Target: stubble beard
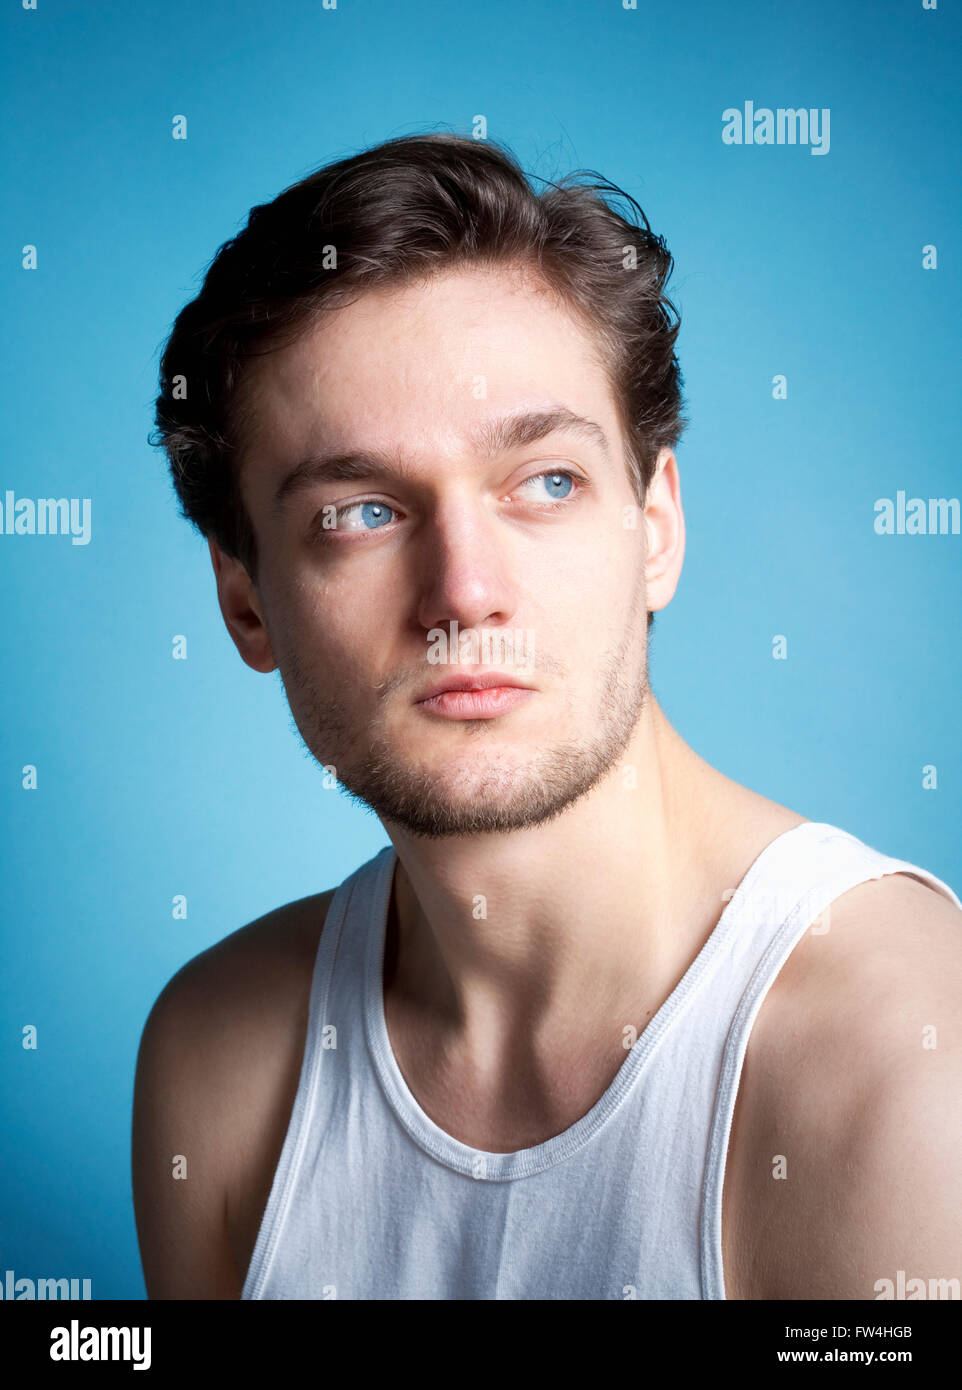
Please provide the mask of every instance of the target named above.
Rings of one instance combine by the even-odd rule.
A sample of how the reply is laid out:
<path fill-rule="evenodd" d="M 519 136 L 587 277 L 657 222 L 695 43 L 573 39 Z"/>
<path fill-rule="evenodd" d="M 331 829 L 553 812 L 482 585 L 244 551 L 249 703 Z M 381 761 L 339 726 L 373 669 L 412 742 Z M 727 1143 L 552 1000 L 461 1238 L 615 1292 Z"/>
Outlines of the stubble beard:
<path fill-rule="evenodd" d="M 351 799 L 414 836 L 432 839 L 509 832 L 535 827 L 554 819 L 596 786 L 615 766 L 628 744 L 642 714 L 649 692 L 645 645 L 640 645 L 636 672 L 626 672 L 626 660 L 636 638 L 630 623 L 624 640 L 605 663 L 597 697 L 596 732 L 583 740 L 558 740 L 538 747 L 533 756 L 523 761 L 507 750 L 486 757 L 486 744 L 498 739 L 500 719 L 459 721 L 462 747 L 446 755 L 443 768 L 416 766 L 404 761 L 397 741 L 383 736 L 379 713 L 365 731 L 359 731 L 351 715 L 350 697 L 321 700 L 310 678 L 292 651 L 287 654 L 280 671 L 294 723 L 308 751 L 322 767 L 334 767 L 338 782 Z"/>

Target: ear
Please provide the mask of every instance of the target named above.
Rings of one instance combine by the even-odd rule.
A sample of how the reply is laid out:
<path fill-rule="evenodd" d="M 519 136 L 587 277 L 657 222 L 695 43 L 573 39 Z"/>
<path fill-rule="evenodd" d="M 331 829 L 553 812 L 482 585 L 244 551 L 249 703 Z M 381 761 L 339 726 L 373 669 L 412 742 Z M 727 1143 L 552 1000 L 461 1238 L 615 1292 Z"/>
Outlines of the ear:
<path fill-rule="evenodd" d="M 216 578 L 219 606 L 226 626 L 244 662 L 257 671 L 267 673 L 275 669 L 277 664 L 274 658 L 258 592 L 242 563 L 222 550 L 213 539 L 208 538 L 209 549 Z"/>
<path fill-rule="evenodd" d="M 666 448 L 659 453 L 654 474 L 646 494 L 644 514 L 648 550 L 645 571 L 648 610 L 657 611 L 667 606 L 676 591 L 684 559 L 685 531 L 678 466 L 673 452 Z"/>

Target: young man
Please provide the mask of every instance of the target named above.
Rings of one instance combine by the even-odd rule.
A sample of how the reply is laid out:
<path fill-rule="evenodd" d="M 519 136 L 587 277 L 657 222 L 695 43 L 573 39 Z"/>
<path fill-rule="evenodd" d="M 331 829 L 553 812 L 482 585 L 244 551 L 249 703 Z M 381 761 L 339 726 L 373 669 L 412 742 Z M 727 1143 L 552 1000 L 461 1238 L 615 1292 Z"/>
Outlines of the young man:
<path fill-rule="evenodd" d="M 670 726 L 647 682 L 648 616 L 671 602 L 682 568 L 685 533 L 675 447 L 683 426 L 665 243 L 611 207 L 611 186 L 566 180 L 537 196 L 506 151 L 452 136 L 397 140 L 317 173 L 261 209 L 214 261 L 201 294 L 179 317 L 163 358 L 157 419 L 185 513 L 208 537 L 223 618 L 243 660 L 258 672 L 280 671 L 298 730 L 314 757 L 381 818 L 392 845 L 334 889 L 276 909 L 189 962 L 161 993 L 145 1028 L 137 1070 L 133 1141 L 136 1215 L 151 1298 L 396 1299 L 877 1298 L 896 1277 L 958 1280 L 962 1237 L 958 1167 L 962 902 L 934 875 L 754 793 L 707 765 Z M 187 1181 L 172 1178 L 172 1156 L 185 1156 Z"/>

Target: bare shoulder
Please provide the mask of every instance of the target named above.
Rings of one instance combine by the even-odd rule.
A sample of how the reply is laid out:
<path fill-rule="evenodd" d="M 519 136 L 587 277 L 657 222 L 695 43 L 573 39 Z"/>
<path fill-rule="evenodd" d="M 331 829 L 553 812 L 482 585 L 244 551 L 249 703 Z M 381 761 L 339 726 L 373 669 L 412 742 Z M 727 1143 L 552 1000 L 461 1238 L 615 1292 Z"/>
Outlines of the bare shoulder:
<path fill-rule="evenodd" d="M 949 899 L 917 878 L 899 872 L 861 884 L 840 896 L 794 948 L 759 1011 L 747 1048 L 732 1129 L 724 1193 L 723 1246 L 729 1298 L 872 1299 L 883 1297 L 902 1269 L 905 1279 L 962 1279 L 962 1178 L 957 1158 L 962 1136 L 962 912 Z"/>
<path fill-rule="evenodd" d="M 302 980 L 303 965 L 314 959 L 325 917 L 336 890 L 329 890 L 278 907 L 232 933 L 188 961 L 165 986 L 152 1009 L 148 1022 L 149 1029 L 155 1019 L 160 1023 L 173 1012 L 190 1014 L 197 1026 L 219 1037 L 225 1011 L 230 1009 L 234 1022 L 246 1022 L 250 1010 L 256 1023 L 263 1019 L 263 1006 L 275 986 L 285 989 L 292 979 Z"/>
<path fill-rule="evenodd" d="M 135 1213 L 150 1298 L 237 1298 L 294 1101 L 306 1034 L 313 964 L 334 889 L 281 906 L 238 930 L 187 962 L 164 987 L 146 1021 L 138 1055 L 134 1097 L 132 1149 Z"/>

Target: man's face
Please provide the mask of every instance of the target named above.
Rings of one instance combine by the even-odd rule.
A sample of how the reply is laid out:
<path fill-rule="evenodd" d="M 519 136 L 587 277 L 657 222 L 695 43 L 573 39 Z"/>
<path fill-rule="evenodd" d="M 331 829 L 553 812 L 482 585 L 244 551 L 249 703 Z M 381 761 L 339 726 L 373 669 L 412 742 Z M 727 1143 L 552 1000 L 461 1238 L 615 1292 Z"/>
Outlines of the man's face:
<path fill-rule="evenodd" d="M 260 566 L 255 600 L 300 733 L 311 754 L 385 821 L 430 837 L 514 830 L 549 820 L 597 783 L 618 761 L 638 720 L 646 694 L 645 530 L 628 474 L 614 400 L 592 340 L 568 313 L 514 270 L 503 268 L 436 274 L 426 286 L 371 292 L 327 317 L 296 345 L 265 357 L 255 366 L 255 426 L 245 451 L 240 485 L 257 538 Z M 495 433 L 494 423 L 561 411 L 592 421 L 600 430 L 554 427 L 548 435 Z M 526 690 L 424 701 L 437 685 L 496 672 Z M 339 466 L 301 471 L 301 484 L 276 494 L 298 463 L 336 457 Z"/>

